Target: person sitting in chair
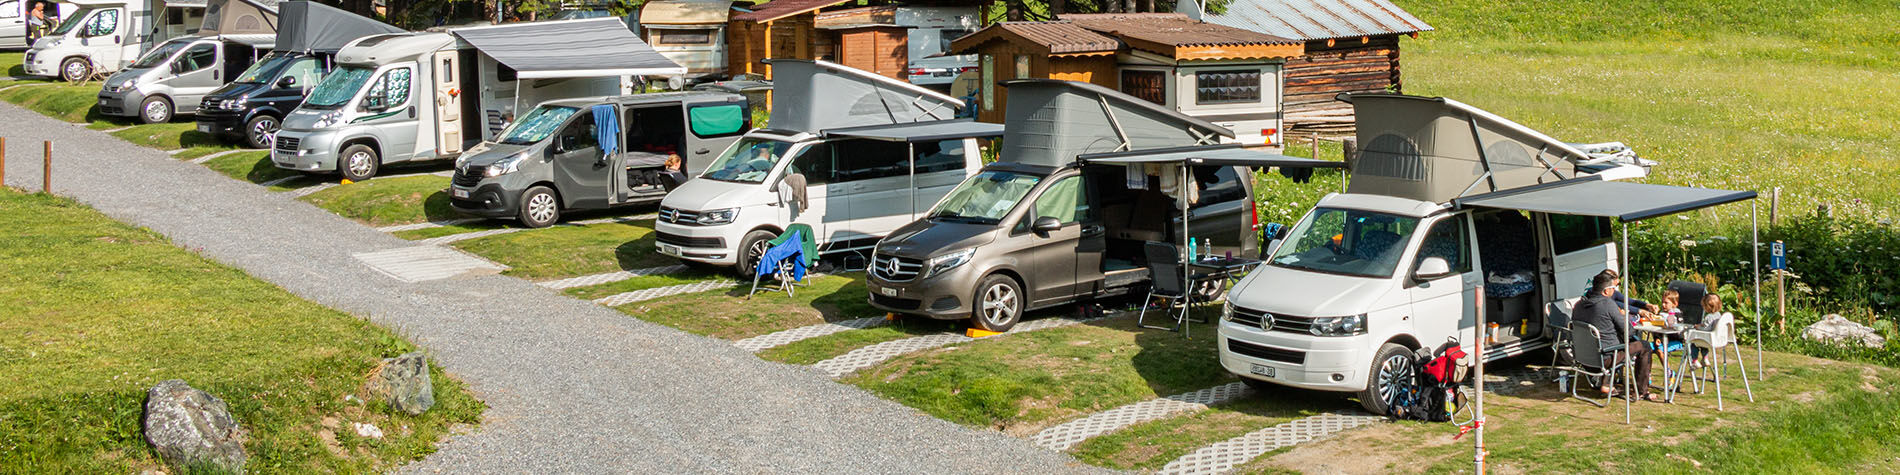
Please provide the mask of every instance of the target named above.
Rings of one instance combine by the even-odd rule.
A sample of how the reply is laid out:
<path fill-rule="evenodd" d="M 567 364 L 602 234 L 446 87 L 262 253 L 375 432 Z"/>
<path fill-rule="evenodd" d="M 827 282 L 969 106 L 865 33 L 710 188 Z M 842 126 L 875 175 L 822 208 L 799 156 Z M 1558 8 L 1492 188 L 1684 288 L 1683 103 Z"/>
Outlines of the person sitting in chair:
<path fill-rule="evenodd" d="M 1627 315 L 1614 300 L 1619 282 L 1614 271 L 1606 270 L 1593 278 L 1592 292 L 1576 304 L 1572 311 L 1573 319 L 1589 324 L 1598 330 L 1600 347 L 1606 348 L 1632 341 L 1626 330 Z M 1658 397 L 1651 393 L 1648 382 L 1652 365 L 1650 346 L 1636 341 L 1618 352 L 1604 355 L 1603 368 L 1610 368 L 1627 356 L 1633 359 L 1638 397 L 1651 401 L 1659 401 Z M 1614 378 L 1604 378 L 1599 389 L 1607 395 L 1620 395 L 1613 385 Z"/>
<path fill-rule="evenodd" d="M 1610 297 L 1614 305 L 1628 314 L 1630 307 L 1637 308 L 1635 314 L 1630 318 L 1650 316 L 1661 310 L 1658 306 L 1640 299 L 1627 298 L 1618 290 Z M 1602 273 L 1608 275 L 1612 278 L 1621 278 L 1615 269 L 1607 269 Z M 1595 288 L 1587 289 L 1583 298 L 1588 298 L 1594 293 Z"/>

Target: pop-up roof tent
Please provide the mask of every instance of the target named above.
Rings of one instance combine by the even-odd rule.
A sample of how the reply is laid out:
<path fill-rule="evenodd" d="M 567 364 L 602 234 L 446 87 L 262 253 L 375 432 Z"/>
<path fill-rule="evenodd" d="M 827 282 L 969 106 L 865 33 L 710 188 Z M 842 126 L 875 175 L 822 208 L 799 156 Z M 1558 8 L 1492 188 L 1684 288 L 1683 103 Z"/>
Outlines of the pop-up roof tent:
<path fill-rule="evenodd" d="M 208 0 L 203 24 L 198 33 L 199 36 L 238 35 L 276 35 L 278 28 L 278 0 Z"/>
<path fill-rule="evenodd" d="M 533 22 L 452 29 L 450 33 L 517 72 L 519 78 L 530 79 L 615 76 L 674 75 L 686 73 L 685 68 L 664 57 L 632 33 L 619 18 L 595 18 L 580 20 Z"/>
<path fill-rule="evenodd" d="M 1006 113 L 1006 129 L 999 161 L 1056 167 L 1069 165 L 1085 154 L 1217 144 L 1221 137 L 1233 137 L 1232 131 L 1203 120 L 1095 84 L 1049 79 L 1015 79 L 1003 81 L 1011 106 Z"/>
<path fill-rule="evenodd" d="M 774 129 L 815 133 L 832 129 L 944 120 L 953 119 L 964 104 L 959 99 L 918 86 L 826 61 L 776 59 L 769 61 L 775 73 L 770 126 Z"/>
<path fill-rule="evenodd" d="M 275 48 L 280 51 L 335 53 L 348 43 L 362 37 L 380 34 L 404 33 L 402 29 L 323 4 L 304 0 L 291 0 L 279 4 L 281 24 L 276 37 Z"/>
<path fill-rule="evenodd" d="M 1348 192 L 1385 195 L 1442 203 L 1458 197 L 1568 179 L 1579 175 L 1575 162 L 1593 160 L 1593 154 L 1501 117 L 1451 99 L 1390 94 L 1342 94 L 1338 99 L 1351 103 L 1355 109 L 1359 154 L 1351 163 L 1353 175 Z"/>

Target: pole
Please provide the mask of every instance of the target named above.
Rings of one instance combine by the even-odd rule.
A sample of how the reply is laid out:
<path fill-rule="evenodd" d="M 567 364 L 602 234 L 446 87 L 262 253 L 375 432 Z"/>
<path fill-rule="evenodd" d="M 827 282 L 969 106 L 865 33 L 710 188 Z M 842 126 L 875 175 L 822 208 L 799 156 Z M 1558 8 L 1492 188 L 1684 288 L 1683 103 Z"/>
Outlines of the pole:
<path fill-rule="evenodd" d="M 1626 424 L 1631 423 L 1631 406 L 1635 383 L 1633 379 L 1633 348 L 1627 346 L 1632 329 L 1627 316 L 1618 323 L 1624 328 L 1625 350 L 1625 391 L 1624 396 L 1626 409 L 1625 420 Z M 1629 236 L 1628 223 L 1623 223 L 1621 259 L 1621 277 L 1631 278 L 1629 263 L 1630 262 L 1628 236 Z M 1629 291 L 1622 292 L 1625 312 L 1630 312 Z"/>
<path fill-rule="evenodd" d="M 1770 221 L 1771 227 L 1778 226 L 1778 208 L 1779 198 L 1781 191 L 1781 187 L 1777 186 L 1771 192 Z"/>
<path fill-rule="evenodd" d="M 1189 187 L 1193 186 L 1189 174 L 1190 168 L 1187 162 L 1183 161 L 1180 174 L 1176 181 L 1177 191 L 1181 205 L 1182 233 L 1182 242 L 1187 251 L 1183 257 L 1193 254 L 1189 229 Z M 1184 291 L 1182 296 L 1183 310 L 1180 325 L 1184 339 L 1188 338 L 1189 332 L 1188 314 L 1191 309 L 1191 297 L 1193 290 L 1191 260 L 1185 259 L 1182 267 Z"/>
<path fill-rule="evenodd" d="M 1754 294 L 1755 324 L 1757 332 L 1758 380 L 1765 379 L 1765 371 L 1762 367 L 1763 356 L 1762 354 L 1764 342 L 1762 338 L 1762 313 L 1760 267 L 1760 242 L 1758 213 L 1759 203 L 1751 201 L 1751 215 L 1752 249 L 1753 255 L 1751 262 L 1754 274 Z M 1778 186 L 1775 191 L 1775 195 L 1779 194 Z M 1771 218 L 1773 210 L 1771 207 Z"/>
<path fill-rule="evenodd" d="M 1475 359 L 1474 384 L 1475 388 L 1474 425 L 1475 436 L 1474 461 L 1477 475 L 1482 475 L 1486 473 L 1484 441 L 1484 426 L 1485 422 L 1484 407 L 1484 373 L 1486 336 L 1482 334 L 1487 331 L 1485 296 L 1484 288 L 1480 285 L 1476 290 L 1476 307 L 1477 326 L 1474 333 L 1478 333 L 1473 354 Z"/>
<path fill-rule="evenodd" d="M 42 191 L 47 194 L 52 194 L 52 190 L 51 186 L 52 180 L 52 167 L 53 147 L 51 141 L 44 141 L 43 176 L 43 182 Z"/>
<path fill-rule="evenodd" d="M 1311 153 L 1308 157 L 1315 159 L 1320 159 L 1319 150 L 1320 136 L 1318 132 L 1314 132 L 1311 136 Z"/>
<path fill-rule="evenodd" d="M 6 147 L 6 140 L 4 137 L 0 137 L 0 188 L 4 188 L 5 184 L 5 169 Z"/>
<path fill-rule="evenodd" d="M 1785 333 L 1786 298 L 1785 289 L 1785 270 L 1778 268 L 1773 270 L 1775 274 L 1777 299 L 1777 331 Z M 1778 240 L 1775 243 L 1779 244 L 1782 242 Z"/>

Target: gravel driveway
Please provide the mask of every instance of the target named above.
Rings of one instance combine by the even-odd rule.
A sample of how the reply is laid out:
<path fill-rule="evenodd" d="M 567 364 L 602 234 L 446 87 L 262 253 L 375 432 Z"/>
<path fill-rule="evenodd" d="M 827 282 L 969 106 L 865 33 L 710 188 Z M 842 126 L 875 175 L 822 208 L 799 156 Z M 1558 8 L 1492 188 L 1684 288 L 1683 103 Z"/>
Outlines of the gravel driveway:
<path fill-rule="evenodd" d="M 0 135 L 9 138 L 6 183 L 34 191 L 40 187 L 40 140 L 55 140 L 54 191 L 91 205 L 117 219 L 156 230 L 179 244 L 283 287 L 301 297 L 384 324 L 427 349 L 448 372 L 464 380 L 489 407 L 479 430 L 447 440 L 437 453 L 404 469 L 423 472 L 824 472 L 849 473 L 987 472 L 1044 473 L 1095 471 L 1065 455 L 1032 447 L 1027 441 L 955 425 L 830 380 L 816 371 L 763 361 L 729 343 L 652 324 L 509 277 L 491 275 L 405 283 L 364 266 L 351 253 L 416 246 L 296 200 L 104 134 L 0 102 Z"/>

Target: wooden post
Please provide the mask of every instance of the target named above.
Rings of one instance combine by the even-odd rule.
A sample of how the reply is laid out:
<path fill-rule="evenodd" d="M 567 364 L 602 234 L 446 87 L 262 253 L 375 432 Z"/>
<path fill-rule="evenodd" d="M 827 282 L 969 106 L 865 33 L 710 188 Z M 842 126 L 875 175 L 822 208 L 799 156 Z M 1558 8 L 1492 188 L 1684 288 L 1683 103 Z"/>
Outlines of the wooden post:
<path fill-rule="evenodd" d="M 1775 269 L 1775 276 L 1777 300 L 1777 320 L 1776 325 L 1778 333 L 1785 333 L 1786 298 L 1784 277 L 1786 272 L 1781 269 Z"/>
<path fill-rule="evenodd" d="M 1318 132 L 1314 132 L 1311 137 L 1311 153 L 1308 158 L 1316 159 L 1320 159 L 1319 152 L 1319 148 L 1320 136 Z"/>
<path fill-rule="evenodd" d="M 1778 205 L 1781 188 L 1778 186 L 1772 189 L 1770 197 L 1770 222 L 1771 228 L 1778 226 Z"/>
<path fill-rule="evenodd" d="M 51 141 L 49 140 L 44 142 L 43 177 L 43 184 L 42 191 L 47 194 L 52 194 L 51 184 L 52 180 L 52 169 L 53 147 Z"/>
<path fill-rule="evenodd" d="M 0 188 L 5 188 L 5 167 L 6 145 L 6 140 L 4 137 L 0 137 Z"/>

